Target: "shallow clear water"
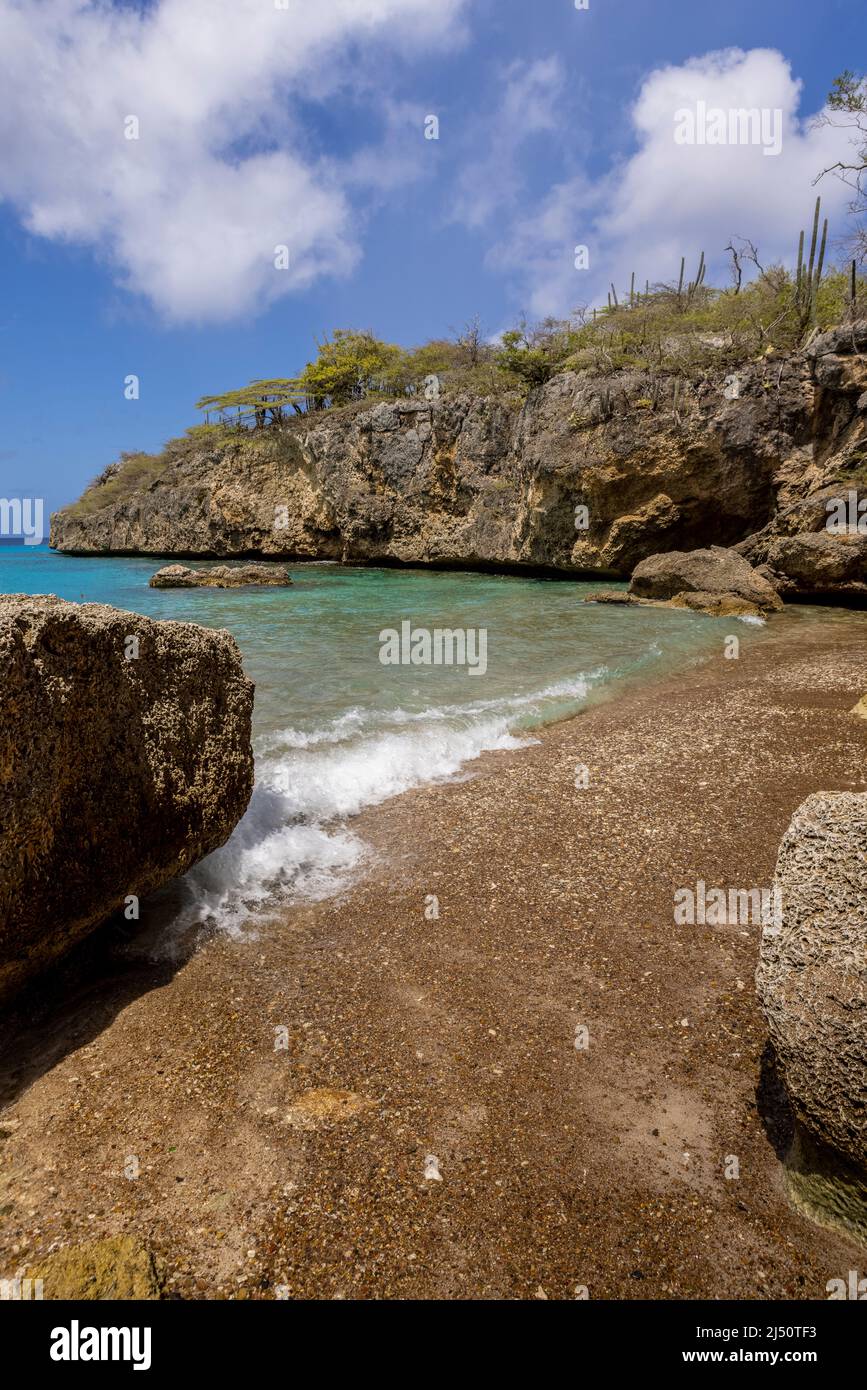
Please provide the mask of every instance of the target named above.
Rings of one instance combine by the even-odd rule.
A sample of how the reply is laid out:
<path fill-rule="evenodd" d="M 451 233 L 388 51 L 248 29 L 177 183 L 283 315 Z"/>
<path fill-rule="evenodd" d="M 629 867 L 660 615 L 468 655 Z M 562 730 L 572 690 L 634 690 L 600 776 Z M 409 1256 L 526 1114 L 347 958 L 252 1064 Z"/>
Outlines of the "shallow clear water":
<path fill-rule="evenodd" d="M 290 565 L 294 586 L 284 589 L 154 590 L 147 587 L 157 559 L 58 556 L 43 547 L 0 547 L 0 592 L 51 593 L 76 601 L 105 602 L 157 618 L 181 619 L 230 630 L 238 642 L 247 672 L 256 682 L 254 724 L 257 776 L 252 804 L 229 842 L 163 895 L 166 913 L 180 925 L 206 920 L 231 928 L 293 900 L 324 896 L 340 888 L 364 860 L 365 846 L 351 825 L 359 810 L 424 782 L 443 780 L 471 770 L 473 760 L 486 750 L 520 747 L 540 724 L 575 713 L 627 683 L 676 670 L 721 649 L 724 636 L 734 628 L 743 644 L 764 641 L 766 628 L 730 620 L 723 623 L 686 612 L 582 604 L 598 584 L 455 572 L 338 567 L 330 564 Z M 486 629 L 487 669 L 473 676 L 467 666 L 381 664 L 381 631 L 399 628 L 405 619 L 415 628 Z"/>

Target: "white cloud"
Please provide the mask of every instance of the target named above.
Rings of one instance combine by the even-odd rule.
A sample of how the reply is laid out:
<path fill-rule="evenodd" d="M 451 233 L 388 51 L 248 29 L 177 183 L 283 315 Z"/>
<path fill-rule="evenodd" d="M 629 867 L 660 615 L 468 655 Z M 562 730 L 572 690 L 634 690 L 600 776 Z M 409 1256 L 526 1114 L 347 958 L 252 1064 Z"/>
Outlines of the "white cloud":
<path fill-rule="evenodd" d="M 514 204 L 522 189 L 520 157 L 530 137 L 556 130 L 563 117 L 558 107 L 565 79 L 562 61 L 555 56 L 530 62 L 516 61 L 501 74 L 502 94 L 493 115 L 475 120 L 469 137 L 477 153 L 462 167 L 457 183 L 451 219 L 472 228 L 479 228 L 495 213 Z"/>
<path fill-rule="evenodd" d="M 717 52 L 650 73 L 631 112 L 637 151 L 599 181 L 573 176 L 555 186 L 532 213 L 516 218 L 505 237 L 494 245 L 488 257 L 490 267 L 511 275 L 524 306 L 534 316 L 565 314 L 580 303 L 604 302 L 609 281 L 627 289 L 633 269 L 637 283 L 676 279 L 682 254 L 693 272 L 701 249 L 720 273 L 727 259 L 724 249 L 732 235 L 747 236 L 758 245 L 762 263 L 793 262 L 799 229 L 810 221 L 816 192 L 820 191 L 832 238 L 841 234 L 850 192 L 834 178 L 825 178 L 818 189 L 811 187 L 814 177 L 847 150 L 846 132 L 799 118 L 800 86 L 780 52 L 764 50 Z M 778 155 L 765 155 L 760 144 L 685 145 L 674 142 L 677 111 L 696 108 L 699 101 L 709 109 L 768 108 L 781 111 L 782 145 Z M 575 270 L 573 252 L 580 243 L 590 247 L 590 271 Z"/>
<path fill-rule="evenodd" d="M 115 8 L 88 0 L 0 0 L 0 144 L 0 197 L 13 204 L 28 229 L 41 237 L 87 244 L 110 261 L 121 284 L 146 298 L 170 321 L 214 322 L 251 314 L 293 289 L 303 288 L 321 275 L 349 272 L 360 254 L 350 192 L 387 185 L 389 167 L 407 176 L 406 160 L 395 153 L 393 116 L 384 108 L 389 138 L 381 165 L 364 150 L 344 163 L 315 157 L 293 113 L 297 98 L 322 101 L 355 76 L 359 52 L 383 50 L 412 57 L 459 39 L 463 0 L 304 0 L 279 10 L 273 0 L 158 0 L 148 9 Z M 274 247 L 289 246 L 290 269 L 274 269 Z M 139 119 L 140 139 L 125 139 L 124 120 L 131 114 Z"/>

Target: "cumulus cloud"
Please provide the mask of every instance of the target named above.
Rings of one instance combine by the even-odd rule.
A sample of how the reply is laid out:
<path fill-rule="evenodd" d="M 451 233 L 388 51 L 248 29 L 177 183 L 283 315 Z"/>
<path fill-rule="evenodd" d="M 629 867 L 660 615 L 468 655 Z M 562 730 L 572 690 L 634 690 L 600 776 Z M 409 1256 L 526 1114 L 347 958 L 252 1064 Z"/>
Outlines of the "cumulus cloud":
<path fill-rule="evenodd" d="M 560 58 L 553 56 L 531 62 L 517 61 L 509 65 L 501 75 L 501 93 L 495 109 L 489 117 L 474 120 L 471 137 L 473 148 L 482 152 L 464 163 L 457 181 L 451 220 L 479 229 L 496 212 L 515 204 L 522 190 L 521 155 L 531 137 L 556 130 L 563 118 L 559 103 L 565 80 L 565 71 Z"/>
<path fill-rule="evenodd" d="M 296 114 L 297 101 L 323 101 L 352 78 L 365 49 L 415 56 L 458 39 L 462 0 L 318 0 L 279 7 L 271 0 L 159 0 L 145 9 L 119 8 L 92 0 L 0 0 L 0 143 L 0 198 L 12 203 L 27 228 L 37 236 L 91 246 L 111 263 L 119 283 L 145 298 L 170 322 L 217 322 L 255 313 L 286 292 L 303 288 L 322 275 L 347 273 L 360 257 L 352 195 L 366 185 L 379 190 L 388 185 L 388 169 L 407 177 L 406 160 L 396 154 L 394 113 L 384 112 L 388 138 L 381 162 L 362 149 L 342 163 L 316 155 Z M 275 247 L 288 247 L 288 269 L 275 268 Z"/>
<path fill-rule="evenodd" d="M 562 315 L 580 303 L 604 302 L 609 281 L 627 287 L 633 269 L 638 283 L 676 279 L 682 254 L 693 271 L 700 249 L 719 271 L 726 258 L 724 248 L 734 234 L 757 242 L 764 263 L 793 261 L 799 229 L 811 219 L 815 176 L 848 150 L 846 132 L 799 116 L 800 86 L 782 55 L 774 50 L 726 50 L 654 71 L 644 81 L 631 113 L 636 151 L 598 180 L 574 174 L 555 185 L 533 210 L 514 219 L 506 235 L 494 244 L 488 258 L 489 267 L 511 275 L 528 311 L 535 316 Z M 685 125 L 679 114 L 686 110 L 710 119 L 713 112 L 754 109 L 779 112 L 780 152 L 765 155 L 763 143 L 677 144 L 674 132 Z M 819 189 L 833 232 L 840 233 L 850 192 L 834 178 L 826 178 Z M 575 270 L 574 247 L 583 244 L 589 247 L 590 270 Z M 769 136 L 777 117 L 765 125 Z"/>

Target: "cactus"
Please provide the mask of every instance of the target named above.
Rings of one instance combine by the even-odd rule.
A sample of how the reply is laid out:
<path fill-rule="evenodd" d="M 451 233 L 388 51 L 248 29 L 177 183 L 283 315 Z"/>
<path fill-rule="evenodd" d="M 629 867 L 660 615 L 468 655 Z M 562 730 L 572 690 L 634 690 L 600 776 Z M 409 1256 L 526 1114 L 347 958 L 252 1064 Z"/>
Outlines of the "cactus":
<path fill-rule="evenodd" d="M 687 301 L 690 302 L 703 282 L 706 272 L 705 257 L 704 250 L 700 254 L 699 264 L 695 280 L 689 283 L 687 294 Z"/>
<path fill-rule="evenodd" d="M 812 230 L 809 260 L 807 270 L 807 282 L 810 283 L 812 279 L 820 211 L 820 197 L 817 197 L 815 206 Z"/>
<path fill-rule="evenodd" d="M 613 305 L 615 310 L 619 307 L 619 303 L 617 297 L 615 286 L 612 281 L 611 288 L 611 295 L 613 299 Z"/>
<path fill-rule="evenodd" d="M 688 282 L 686 293 L 686 301 L 688 305 L 704 281 L 706 271 L 705 254 L 702 250 L 695 279 Z M 678 301 L 682 301 L 685 266 L 685 257 L 681 257 L 681 261 L 677 292 Z"/>
<path fill-rule="evenodd" d="M 805 235 L 804 231 L 800 231 L 794 299 L 802 334 L 810 324 L 816 326 L 817 319 L 818 294 L 824 263 L 828 229 L 828 218 L 824 219 L 817 257 L 817 246 L 821 199 L 817 196 L 814 212 L 808 261 L 805 270 L 803 262 Z"/>

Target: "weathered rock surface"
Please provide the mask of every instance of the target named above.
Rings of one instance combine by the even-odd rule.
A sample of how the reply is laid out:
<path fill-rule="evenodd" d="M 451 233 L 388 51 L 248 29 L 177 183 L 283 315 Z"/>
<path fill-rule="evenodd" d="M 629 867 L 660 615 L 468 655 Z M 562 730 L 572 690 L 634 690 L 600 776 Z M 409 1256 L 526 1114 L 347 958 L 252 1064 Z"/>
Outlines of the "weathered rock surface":
<path fill-rule="evenodd" d="M 225 842 L 247 805 L 252 790 L 253 763 L 250 739 L 253 685 L 244 675 L 232 636 L 187 623 L 155 621 L 103 605 L 76 605 L 54 597 L 0 596 L 0 998 L 63 952 L 124 903 L 126 896 L 147 894 Z"/>
<path fill-rule="evenodd" d="M 651 599 L 626 591 L 612 591 L 604 590 L 586 596 L 583 602 L 627 606 L 638 606 L 652 608 L 676 608 L 687 609 L 715 617 L 762 617 L 764 610 L 756 604 L 731 593 L 715 593 L 702 591 L 678 592 L 670 599 Z"/>
<path fill-rule="evenodd" d="M 780 846 L 775 881 L 782 893 L 782 926 L 777 933 L 764 929 L 756 980 L 758 994 L 768 1024 L 771 1040 L 799 1127 L 787 1169 L 792 1198 L 815 1220 L 842 1227 L 867 1240 L 867 793 L 841 792 L 810 795 L 795 814 Z"/>
<path fill-rule="evenodd" d="M 666 605 L 675 608 L 682 608 L 714 617 L 747 617 L 760 618 L 768 611 L 766 606 L 760 605 L 730 592 L 721 593 L 702 591 L 686 591 L 676 594 Z"/>
<path fill-rule="evenodd" d="M 643 601 L 625 590 L 601 590 L 586 596 L 582 602 L 608 604 L 618 606 L 639 606 Z"/>
<path fill-rule="evenodd" d="M 728 599 L 727 612 L 738 612 L 738 601 L 751 610 L 777 611 L 783 607 L 782 602 L 773 586 L 736 551 L 719 546 L 687 552 L 672 551 L 648 557 L 636 566 L 630 584 L 630 592 L 639 597 L 660 600 L 668 600 L 704 611 L 714 611 L 724 606 L 722 601 Z"/>
<path fill-rule="evenodd" d="M 857 405 L 865 393 L 866 323 L 820 336 L 805 352 L 743 364 L 737 399 L 726 398 L 727 368 L 696 384 L 649 370 L 565 372 L 531 392 L 526 402 L 509 396 L 444 395 L 435 403 L 410 400 L 303 417 L 275 431 L 167 451 L 157 477 L 127 495 L 118 495 L 117 468 L 52 520 L 51 544 L 64 551 L 285 558 L 499 566 L 627 577 L 640 561 L 653 553 L 755 542 L 745 556 L 754 564 L 766 563 L 766 547 L 779 534 L 821 531 L 828 517 L 821 498 L 867 484 L 867 413 Z M 832 589 L 862 602 L 866 560 L 860 549 Z M 799 554 L 780 551 L 774 561 L 797 566 L 788 591 L 796 596 L 816 580 L 800 568 Z M 588 508 L 588 527 L 576 530 L 577 506 Z"/>
<path fill-rule="evenodd" d="M 784 596 L 797 595 L 805 597 L 867 599 L 867 534 L 834 534 L 825 530 L 791 535 L 768 535 L 752 538 L 738 549 L 753 561 L 761 561 L 760 569 Z"/>
<path fill-rule="evenodd" d="M 47 1300 L 83 1300 L 90 1301 L 113 1300 L 153 1301 L 161 1298 L 162 1282 L 161 1272 L 151 1252 L 133 1237 L 111 1237 L 102 1240 L 64 1248 L 50 1255 L 27 1273 L 29 1278 L 42 1280 L 42 1297 Z"/>
<path fill-rule="evenodd" d="M 149 579 L 149 585 L 156 588 L 199 587 L 229 588 L 251 586 L 288 586 L 293 581 L 283 566 L 252 563 L 233 566 L 216 566 L 209 569 L 196 570 L 180 565 L 170 565 L 159 570 Z"/>

